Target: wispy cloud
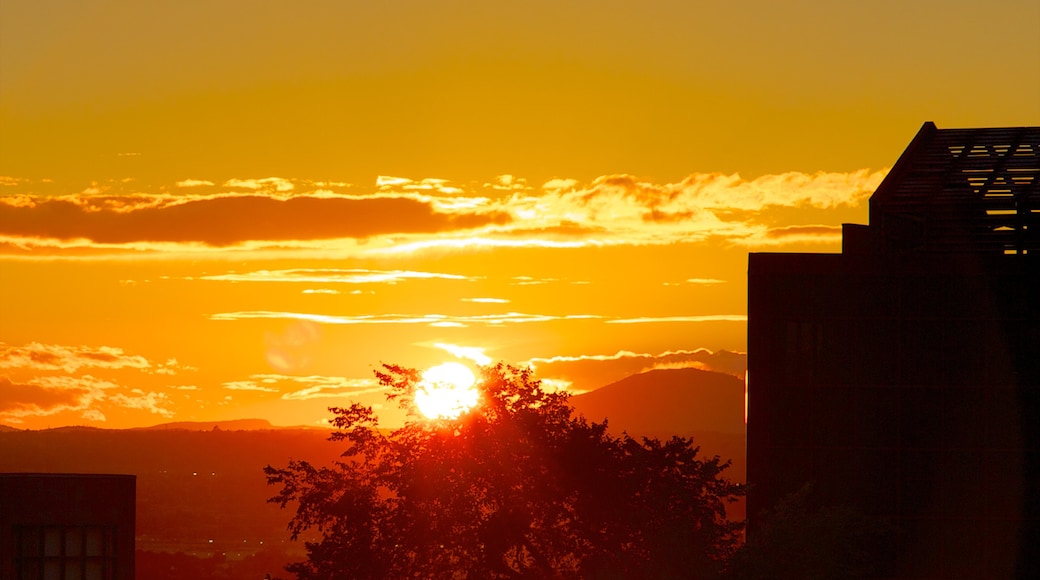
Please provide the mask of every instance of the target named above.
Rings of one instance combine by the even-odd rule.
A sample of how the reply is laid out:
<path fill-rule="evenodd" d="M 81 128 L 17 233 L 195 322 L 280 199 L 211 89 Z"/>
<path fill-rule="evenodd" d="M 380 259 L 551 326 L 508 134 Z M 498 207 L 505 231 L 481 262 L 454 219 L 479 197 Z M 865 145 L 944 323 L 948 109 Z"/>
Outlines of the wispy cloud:
<path fill-rule="evenodd" d="M 127 355 L 121 348 L 106 346 L 95 347 L 79 346 L 47 345 L 33 342 L 22 346 L 16 346 L 0 343 L 0 368 L 18 368 L 45 371 L 61 370 L 67 373 L 72 373 L 82 368 L 112 369 L 127 368 L 147 369 L 152 366 L 147 359 L 138 355 Z M 173 365 L 167 364 L 162 367 L 168 370 L 177 363 L 173 360 Z"/>
<path fill-rule="evenodd" d="M 425 324 L 435 326 L 480 324 L 495 325 L 556 321 L 563 320 L 580 320 L 601 319 L 603 316 L 586 314 L 570 315 L 553 315 L 510 312 L 508 313 L 470 316 L 452 316 L 440 314 L 411 315 L 401 314 L 349 315 L 334 315 L 278 311 L 242 311 L 212 314 L 209 319 L 223 321 L 257 319 L 273 319 L 300 320 L 334 325 L 381 324 Z"/>
<path fill-rule="evenodd" d="M 224 321 L 258 319 L 274 319 L 297 320 L 336 325 L 383 324 L 423 324 L 439 326 L 452 325 L 460 326 L 474 324 L 496 325 L 560 321 L 599 320 L 609 324 L 691 323 L 716 322 L 746 322 L 746 315 L 734 314 L 624 318 L 612 318 L 600 315 L 588 314 L 578 314 L 560 315 L 510 312 L 506 313 L 468 316 L 460 315 L 429 314 L 419 315 L 396 314 L 340 315 L 278 311 L 238 311 L 212 314 L 209 319 Z"/>
<path fill-rule="evenodd" d="M 381 392 L 385 390 L 375 379 L 367 378 L 363 379 L 320 375 L 301 376 L 274 374 L 258 374 L 250 376 L 250 381 L 240 381 L 233 384 L 253 385 L 245 390 L 258 390 L 266 392 L 280 392 L 282 400 L 307 400 L 327 398 L 350 398 L 365 394 Z"/>
<path fill-rule="evenodd" d="M 141 410 L 168 418 L 174 417 L 174 412 L 166 407 L 170 404 L 169 397 L 164 393 L 152 392 L 142 393 L 130 395 L 119 393 L 112 394 L 107 397 L 107 402 L 123 408 Z"/>
<path fill-rule="evenodd" d="M 101 373 L 124 370 L 138 371 L 140 377 L 152 376 L 149 381 L 154 382 L 159 376 L 169 376 L 195 369 L 172 358 L 160 363 L 154 363 L 139 355 L 129 354 L 115 346 L 74 346 L 34 343 L 17 346 L 0 343 L 0 368 L 9 370 L 13 375 L 0 377 L 0 421 L 19 423 L 30 417 L 46 417 L 62 413 L 76 413 L 83 420 L 94 422 L 106 421 L 106 414 L 118 410 L 142 411 L 167 417 L 173 416 L 166 393 L 125 387 L 111 378 L 97 378 L 89 374 L 78 374 L 85 370 Z"/>
<path fill-rule="evenodd" d="M 717 322 L 744 322 L 748 319 L 746 315 L 730 314 L 724 314 L 722 315 L 671 316 L 663 317 L 652 317 L 622 318 L 609 320 L 605 321 L 610 324 L 637 324 L 656 323 Z"/>
<path fill-rule="evenodd" d="M 586 391 L 601 387 L 630 375 L 656 369 L 669 368 L 696 368 L 726 373 L 743 378 L 746 370 L 746 354 L 722 350 L 696 349 L 692 350 L 671 350 L 658 353 L 636 352 L 622 350 L 609 355 L 597 354 L 533 358 L 520 363 L 536 369 L 539 377 L 544 377 L 570 384 L 569 390 Z"/>
<path fill-rule="evenodd" d="M 179 188 L 190 188 L 207 186 L 211 186 L 216 185 L 212 182 L 207 180 L 186 179 L 185 180 L 179 181 L 174 184 Z"/>
<path fill-rule="evenodd" d="M 515 176 L 510 174 L 505 174 L 496 177 L 493 181 L 484 184 L 484 188 L 489 189 L 503 191 L 522 191 L 530 189 L 527 180 Z"/>
<path fill-rule="evenodd" d="M 223 383 L 222 387 L 229 390 L 250 391 L 273 393 L 279 392 L 279 390 L 275 388 L 263 386 L 253 381 L 232 381 Z"/>
<path fill-rule="evenodd" d="M 224 187 L 254 190 L 261 190 L 268 189 L 279 192 L 285 192 L 292 191 L 295 187 L 291 180 L 275 177 L 258 179 L 230 179 L 224 182 Z"/>
<path fill-rule="evenodd" d="M 573 239 L 555 239 L 548 237 L 529 237 L 525 238 L 509 237 L 496 237 L 492 235 L 458 235 L 454 237 L 445 233 L 437 237 L 419 236 L 402 236 L 401 241 L 392 245 L 366 250 L 367 255 L 404 255 L 427 251 L 445 251 L 488 250 L 502 248 L 521 249 L 525 248 L 540 249 L 570 249 L 624 245 L 624 240 L 614 240 L 577 238 Z M 503 229 L 495 233 L 500 236 L 516 236 L 515 232 Z"/>
<path fill-rule="evenodd" d="M 15 382 L 7 377 L 0 376 L 0 421 L 18 424 L 26 418 L 50 416 L 65 412 L 78 413 L 84 419 L 90 421 L 105 421 L 105 411 L 118 408 L 144 411 L 166 417 L 172 417 L 173 413 L 168 407 L 170 400 L 164 393 L 128 390 L 115 383 L 86 375 L 81 377 L 59 376 L 38 377 L 27 381 Z"/>
<path fill-rule="evenodd" d="M 485 354 L 485 348 L 480 347 L 464 346 L 440 342 L 436 342 L 429 346 L 445 351 L 458 358 L 472 361 L 481 367 L 491 363 L 493 359 Z"/>
<path fill-rule="evenodd" d="M 56 387 L 30 382 L 15 382 L 4 376 L 0 376 L 0 419 L 9 420 L 16 420 L 26 416 L 42 416 L 51 415 L 66 410 L 83 410 L 88 408 L 92 399 L 91 395 L 96 392 L 96 387 Z"/>
<path fill-rule="evenodd" d="M 394 284 L 404 280 L 415 279 L 426 280 L 437 279 L 467 281 L 477 280 L 480 278 L 453 274 L 434 272 L 399 270 L 338 269 L 287 269 L 283 270 L 261 270 L 243 273 L 230 273 L 198 277 L 202 280 L 240 282 L 271 282 L 345 284 L 368 284 L 377 283 Z"/>
<path fill-rule="evenodd" d="M 414 233 L 433 234 L 450 230 L 477 228 L 494 223 L 503 223 L 509 218 L 501 212 L 480 210 L 442 211 L 430 201 L 403 196 L 349 196 L 332 194 L 283 196 L 263 194 L 198 196 L 194 197 L 151 195 L 106 196 L 93 194 L 77 196 L 18 198 L 17 203 L 0 197 L 0 237 L 19 239 L 25 245 L 46 247 L 46 240 L 70 241 L 83 240 L 95 245 L 158 242 L 224 247 L 251 241 L 271 242 L 369 238 L 373 236 Z M 284 193 L 284 188 L 274 187 L 274 193 Z"/>
<path fill-rule="evenodd" d="M 223 181 L 224 191 L 203 195 L 192 190 L 214 183 L 203 178 L 177 181 L 178 194 L 122 192 L 123 183 L 96 184 L 80 195 L 34 195 L 29 183 L 10 176 L 5 180 L 12 194 L 0 197 L 0 250 L 16 254 L 30 251 L 68 255 L 74 251 L 192 251 L 233 248 L 249 251 L 315 251 L 320 248 L 359 255 L 390 255 L 429 251 L 461 251 L 503 248 L 569 248 L 687 243 L 715 237 L 751 247 L 797 242 L 833 243 L 840 232 L 835 225 L 797 223 L 791 211 L 862 207 L 886 172 L 863 170 L 850 172 L 784 173 L 745 179 L 736 174 L 693 174 L 678 182 L 660 184 L 626 175 L 607 175 L 586 184 L 572 179 L 555 179 L 534 188 L 518 177 L 505 175 L 483 184 L 455 185 L 446 180 L 381 176 L 367 193 L 347 184 L 279 178 L 237 178 Z M 343 240 L 368 241 L 367 246 L 344 244 Z"/>
<path fill-rule="evenodd" d="M 562 226 L 591 233 L 609 243 L 620 240 L 630 243 L 658 243 L 675 240 L 680 236 L 733 235 L 743 240 L 765 234 L 764 226 L 752 227 L 746 212 L 759 212 L 781 207 L 831 208 L 862 204 L 877 186 L 886 172 L 861 171 L 847 173 L 787 173 L 746 180 L 737 175 L 695 174 L 678 183 L 657 184 L 625 175 L 604 176 L 585 186 L 573 180 L 555 180 L 545 183 L 540 192 L 512 196 L 500 202 L 500 207 L 512 216 L 507 229 L 518 231 L 551 231 Z"/>
<path fill-rule="evenodd" d="M 417 181 L 409 178 L 386 176 L 378 176 L 376 183 L 377 187 L 382 191 L 427 192 L 434 192 L 442 194 L 454 195 L 464 193 L 461 188 L 451 185 L 449 180 L 436 178 L 426 178 Z"/>
<path fill-rule="evenodd" d="M 840 242 L 842 238 L 842 227 L 838 225 L 800 225 L 796 226 L 786 226 L 769 228 L 765 233 L 765 239 L 759 241 L 762 245 L 798 242 Z"/>

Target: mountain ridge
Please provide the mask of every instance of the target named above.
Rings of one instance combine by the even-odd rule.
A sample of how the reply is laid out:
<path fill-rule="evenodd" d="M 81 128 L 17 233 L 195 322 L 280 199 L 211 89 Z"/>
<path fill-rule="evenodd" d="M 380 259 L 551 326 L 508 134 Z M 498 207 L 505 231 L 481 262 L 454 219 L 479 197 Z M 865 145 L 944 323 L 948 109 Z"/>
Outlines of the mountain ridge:
<path fill-rule="evenodd" d="M 599 422 L 607 418 L 610 428 L 619 427 L 630 432 L 649 435 L 682 435 L 699 431 L 741 434 L 746 432 L 743 403 L 744 388 L 743 381 L 730 374 L 691 368 L 678 369 L 657 369 L 630 376 L 592 391 L 571 397 L 570 403 L 589 420 Z"/>

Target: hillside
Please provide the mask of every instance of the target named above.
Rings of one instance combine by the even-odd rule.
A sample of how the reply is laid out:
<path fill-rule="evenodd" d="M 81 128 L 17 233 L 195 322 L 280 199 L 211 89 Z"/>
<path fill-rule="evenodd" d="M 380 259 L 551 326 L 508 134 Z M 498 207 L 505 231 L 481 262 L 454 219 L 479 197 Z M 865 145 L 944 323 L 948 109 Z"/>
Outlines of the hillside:
<path fill-rule="evenodd" d="M 665 439 L 675 435 L 690 437 L 700 446 L 702 456 L 719 456 L 732 462 L 727 474 L 731 480 L 746 481 L 746 425 L 744 421 L 744 382 L 732 375 L 690 368 L 655 370 L 631 376 L 591 392 L 573 396 L 570 401 L 577 411 L 591 421 L 607 420 L 611 432 L 618 434 L 625 432 L 635 437 L 647 436 Z M 743 517 L 742 506 L 731 514 L 738 519 Z"/>
<path fill-rule="evenodd" d="M 262 470 L 265 465 L 285 466 L 290 459 L 303 459 L 324 467 L 337 459 L 343 445 L 328 443 L 325 430 L 278 428 L 260 419 L 209 423 L 170 423 L 142 429 L 124 430 L 72 427 L 35 431 L 0 429 L 0 472 L 120 473 L 137 475 L 137 547 L 161 567 L 168 565 L 158 560 L 163 552 L 203 558 L 215 557 L 238 561 L 264 556 L 283 562 L 299 557 L 300 543 L 287 543 L 286 524 L 292 513 L 265 502 L 276 490 L 267 486 Z M 577 410 L 591 420 L 609 419 L 611 431 L 665 438 L 675 435 L 693 436 L 704 456 L 718 455 L 733 462 L 727 473 L 732 480 L 744 481 L 743 382 L 729 375 L 692 369 L 654 371 L 638 374 L 570 400 Z M 730 508 L 730 517 L 743 518 L 743 503 Z"/>
<path fill-rule="evenodd" d="M 573 396 L 570 403 L 589 420 L 600 421 L 607 417 L 612 428 L 619 427 L 633 433 L 656 436 L 683 435 L 706 431 L 737 434 L 745 433 L 743 382 L 732 375 L 690 368 L 655 370 L 631 376 L 591 392 Z"/>
<path fill-rule="evenodd" d="M 252 553 L 260 546 L 281 545 L 287 538 L 286 525 L 291 513 L 265 501 L 276 491 L 268 486 L 262 470 L 267 465 L 286 466 L 290 459 L 305 459 L 319 465 L 328 465 L 337 458 L 343 446 L 326 442 L 327 430 L 281 430 L 241 431 L 227 430 L 191 431 L 179 429 L 139 430 L 115 430 L 84 428 L 61 428 L 38 431 L 0 432 L 0 472 L 48 472 L 133 474 L 137 476 L 137 547 L 144 550 L 173 551 L 202 554 L 215 552 Z"/>
<path fill-rule="evenodd" d="M 134 430 L 172 430 L 207 431 L 215 429 L 231 431 L 260 430 L 280 429 L 274 426 L 268 421 L 264 419 L 239 419 L 236 420 L 199 422 L 185 421 L 164 423 L 148 427 L 139 428 Z"/>

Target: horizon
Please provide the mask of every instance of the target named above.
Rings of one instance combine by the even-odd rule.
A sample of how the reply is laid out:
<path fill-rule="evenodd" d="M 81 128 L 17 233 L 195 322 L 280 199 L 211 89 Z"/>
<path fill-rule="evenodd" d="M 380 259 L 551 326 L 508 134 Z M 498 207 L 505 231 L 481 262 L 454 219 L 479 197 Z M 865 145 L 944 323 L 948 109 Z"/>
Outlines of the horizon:
<path fill-rule="evenodd" d="M 581 393 L 654 368 L 731 369 L 746 350 L 748 252 L 840 252 L 842 223 L 867 223 L 869 197 L 925 121 L 943 128 L 1040 125 L 1040 74 L 1040 35 L 1040 4 L 1026 0 L 931 2 L 845 6 L 817 0 L 792 9 L 759 0 L 746 7 L 662 2 L 635 7 L 584 2 L 535 2 L 518 8 L 463 1 L 432 7 L 413 0 L 397 7 L 305 6 L 260 11 L 235 0 L 213 8 L 197 0 L 146 10 L 131 2 L 17 2 L 0 5 L 0 368 L 0 423 L 19 429 L 74 425 L 124 429 L 173 422 L 261 418 L 277 425 L 323 426 L 330 406 L 373 404 L 389 427 L 404 418 L 387 406 L 373 373 L 383 362 L 422 369 L 455 360 L 476 368 L 496 361 L 531 366 L 546 386 Z"/>
<path fill-rule="evenodd" d="M 706 427 L 689 417 L 648 430 L 647 425 L 632 424 L 627 416 L 619 424 L 613 415 L 589 416 L 585 409 L 589 405 L 584 396 L 604 390 L 612 391 L 611 387 L 622 387 L 625 394 L 630 395 L 633 390 L 630 381 L 644 375 L 663 373 L 670 373 L 674 376 L 690 377 L 682 371 L 691 371 L 734 378 L 742 385 L 744 381 L 744 375 L 733 372 L 731 360 L 728 368 L 707 369 L 705 365 L 654 368 L 640 370 L 597 388 L 578 393 L 570 393 L 570 404 L 576 412 L 595 422 L 601 422 L 606 418 L 611 420 L 611 431 L 619 430 L 662 436 L 680 435 L 684 436 L 703 431 Z M 279 424 L 267 418 L 258 416 L 229 419 L 203 420 L 175 420 L 128 426 L 108 426 L 103 421 L 95 424 L 77 423 L 23 427 L 0 423 L 0 430 L 27 431 L 45 431 L 75 428 L 140 431 L 167 429 L 178 429 L 192 431 L 209 431 L 215 429 L 233 431 L 282 430 L 335 430 L 334 426 L 324 421 L 314 424 Z M 742 398 L 742 392 L 724 393 L 705 393 L 701 380 L 683 381 L 677 385 L 673 379 L 656 385 L 660 387 L 673 388 L 678 387 L 710 404 L 708 412 L 717 413 Z M 656 406 L 636 404 L 625 408 L 614 401 L 609 407 L 622 414 L 632 410 L 653 411 Z M 709 429 L 703 432 L 715 432 L 733 434 L 743 433 L 743 424 L 739 430 L 730 426 L 721 430 Z M 743 362 L 743 353 L 727 353 L 736 356 Z M 391 430 L 402 425 L 390 425 L 381 428 Z M 677 394 L 674 390 L 666 397 L 673 398 Z M 626 372 L 617 369 L 615 373 Z"/>

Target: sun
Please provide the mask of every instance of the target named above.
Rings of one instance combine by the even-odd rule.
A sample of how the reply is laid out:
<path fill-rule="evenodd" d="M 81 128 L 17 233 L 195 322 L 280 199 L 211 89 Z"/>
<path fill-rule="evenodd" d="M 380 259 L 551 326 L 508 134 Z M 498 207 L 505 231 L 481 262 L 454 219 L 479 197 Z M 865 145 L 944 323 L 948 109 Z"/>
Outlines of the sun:
<path fill-rule="evenodd" d="M 456 418 L 477 404 L 480 392 L 474 387 L 476 379 L 472 371 L 464 365 L 456 362 L 448 362 L 429 368 L 423 373 L 415 394 L 415 403 L 421 413 L 428 418 Z"/>

